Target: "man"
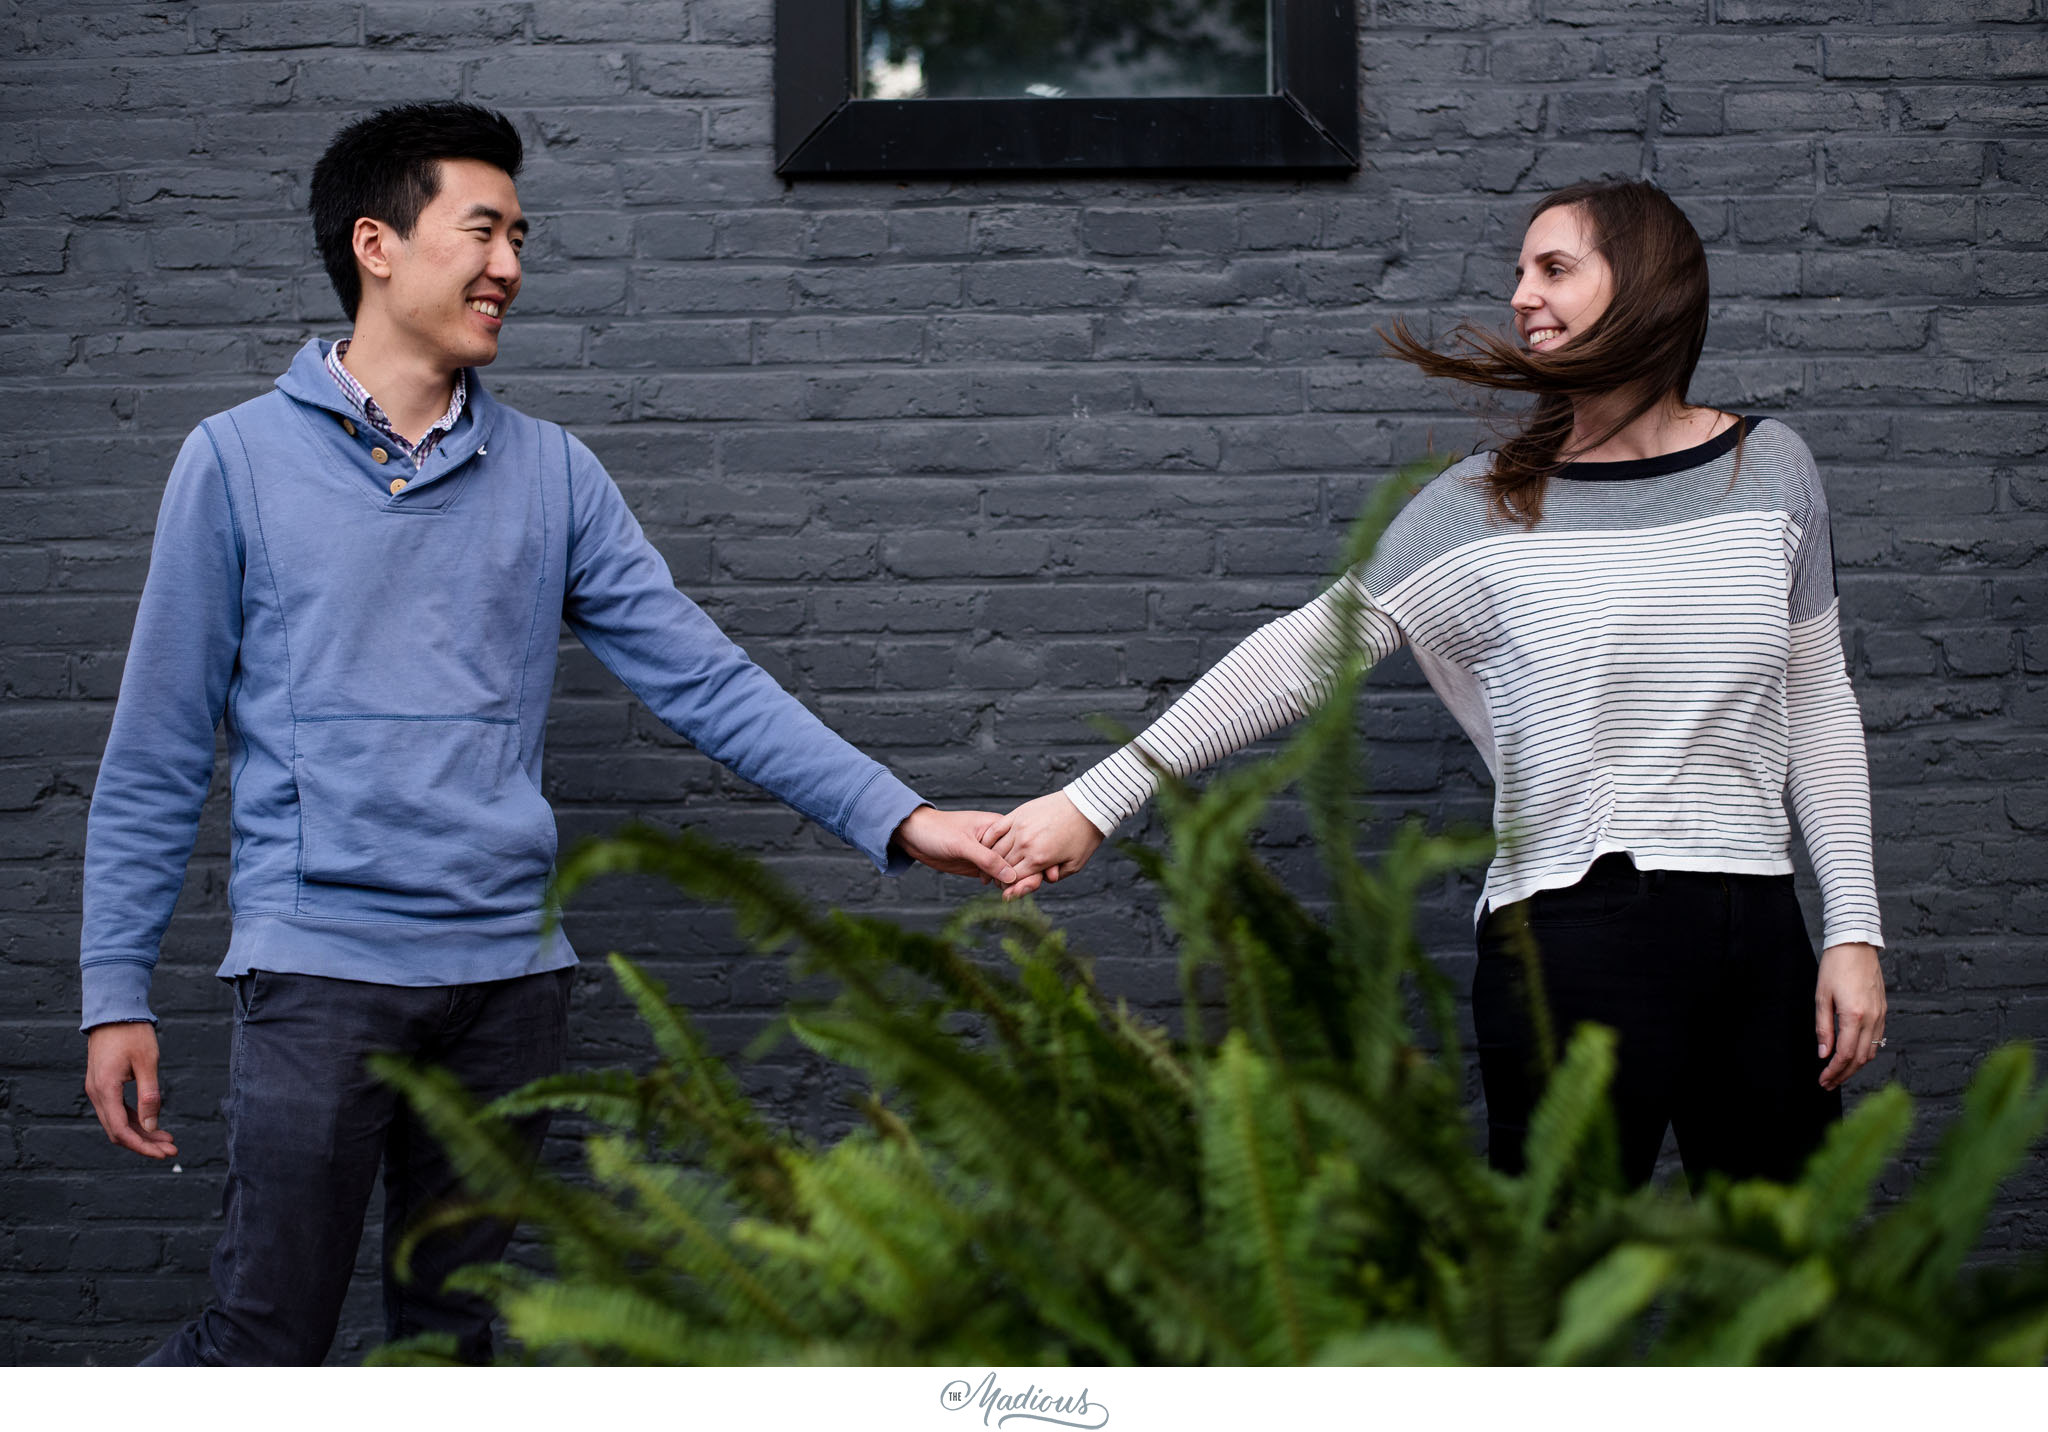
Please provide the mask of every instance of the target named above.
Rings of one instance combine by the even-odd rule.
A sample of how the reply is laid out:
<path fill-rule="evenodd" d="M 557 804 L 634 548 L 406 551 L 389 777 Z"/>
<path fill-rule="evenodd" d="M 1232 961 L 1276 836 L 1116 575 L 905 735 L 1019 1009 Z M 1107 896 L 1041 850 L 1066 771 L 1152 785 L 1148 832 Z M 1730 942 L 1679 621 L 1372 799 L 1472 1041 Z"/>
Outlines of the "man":
<path fill-rule="evenodd" d="M 224 1230 L 212 1267 L 217 1300 L 149 1359 L 161 1363 L 319 1363 L 330 1345 L 379 1163 L 385 1168 L 387 1238 L 456 1183 L 441 1151 L 363 1064 L 366 1052 L 385 1048 L 444 1065 L 486 1099 L 561 1067 L 572 949 L 540 924 L 556 829 L 538 784 L 561 620 L 673 729 L 893 871 L 910 861 L 1008 882 L 1010 870 L 974 837 L 992 815 L 940 812 L 822 725 L 683 597 L 595 456 L 560 428 L 497 404 L 478 382 L 521 285 L 520 140 L 505 117 L 469 104 L 418 104 L 384 111 L 342 130 L 314 171 L 310 205 L 320 253 L 354 326 L 346 343 L 307 342 L 273 391 L 200 424 L 174 464 L 88 827 L 82 964 L 89 1095 L 110 1140 L 152 1159 L 177 1153 L 161 1113 L 150 981 L 212 771 L 213 732 L 225 715 L 233 777 L 233 937 L 219 973 L 236 985 Z M 511 1229 L 479 1222 L 426 1241 L 408 1286 L 384 1276 L 389 1335 L 450 1333 L 464 1357 L 489 1355 L 488 1308 L 439 1288 L 451 1268 L 501 1255 Z"/>

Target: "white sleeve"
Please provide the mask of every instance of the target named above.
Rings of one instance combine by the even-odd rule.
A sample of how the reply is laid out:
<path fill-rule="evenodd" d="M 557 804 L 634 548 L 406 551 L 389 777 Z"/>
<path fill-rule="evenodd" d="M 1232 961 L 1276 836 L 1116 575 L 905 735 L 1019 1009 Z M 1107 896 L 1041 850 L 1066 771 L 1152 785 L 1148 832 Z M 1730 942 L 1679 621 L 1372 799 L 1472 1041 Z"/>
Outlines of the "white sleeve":
<path fill-rule="evenodd" d="M 1820 614 L 1792 625 L 1786 699 L 1790 744 L 1788 784 L 1793 807 L 1823 895 L 1823 949 L 1846 941 L 1883 945 L 1874 880 L 1871 801 L 1865 740 L 1860 714 L 1843 659 L 1837 602 L 1831 601 Z"/>
<path fill-rule="evenodd" d="M 1809 451 L 1795 439 L 1796 485 L 1791 495 L 1794 542 L 1788 582 L 1790 645 L 1786 690 L 1789 738 L 1788 791 L 1824 899 L 1823 949 L 1846 941 L 1883 945 L 1874 880 L 1871 800 L 1865 737 L 1843 655 L 1829 509 L 1824 484 Z"/>
<path fill-rule="evenodd" d="M 1396 623 L 1362 596 L 1355 578 L 1346 578 L 1307 606 L 1263 626 L 1239 644 L 1136 739 L 1063 788 L 1079 810 L 1106 835 L 1143 805 L 1157 787 L 1157 777 L 1146 757 L 1185 778 L 1305 715 L 1328 693 L 1338 644 L 1334 635 L 1341 592 L 1347 583 L 1359 597 L 1357 643 L 1369 663 L 1380 661 L 1403 645 Z"/>

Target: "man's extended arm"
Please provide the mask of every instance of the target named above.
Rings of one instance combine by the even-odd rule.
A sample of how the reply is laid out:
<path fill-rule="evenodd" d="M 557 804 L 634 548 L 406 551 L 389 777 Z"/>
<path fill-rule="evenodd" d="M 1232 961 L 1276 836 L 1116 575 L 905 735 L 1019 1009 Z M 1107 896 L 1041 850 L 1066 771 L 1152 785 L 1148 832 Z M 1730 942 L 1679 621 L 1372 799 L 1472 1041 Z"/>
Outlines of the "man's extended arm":
<path fill-rule="evenodd" d="M 214 731 L 221 717 L 241 635 L 241 550 L 218 456 L 203 427 L 189 436 L 171 473 L 159 514 L 150 566 L 130 645 L 111 732 L 96 783 L 87 830 L 81 951 L 82 1027 L 89 1030 L 87 1090 L 110 1140 L 155 1158 L 176 1152 L 168 1134 L 156 1129 L 156 1043 L 148 995 L 161 939 L 179 894 L 213 768 Z M 131 1078 L 138 1086 L 138 1109 L 131 1114 L 122 1103 L 122 1088 Z"/>
<path fill-rule="evenodd" d="M 566 616 L 579 639 L 665 722 L 707 755 L 774 795 L 860 850 L 884 871 L 900 871 L 909 857 L 938 869 L 1008 881 L 1008 865 L 975 838 L 991 813 L 937 812 L 886 769 L 833 732 L 735 645 L 697 605 L 681 592 L 602 465 L 579 441 L 569 436 L 572 510 Z"/>

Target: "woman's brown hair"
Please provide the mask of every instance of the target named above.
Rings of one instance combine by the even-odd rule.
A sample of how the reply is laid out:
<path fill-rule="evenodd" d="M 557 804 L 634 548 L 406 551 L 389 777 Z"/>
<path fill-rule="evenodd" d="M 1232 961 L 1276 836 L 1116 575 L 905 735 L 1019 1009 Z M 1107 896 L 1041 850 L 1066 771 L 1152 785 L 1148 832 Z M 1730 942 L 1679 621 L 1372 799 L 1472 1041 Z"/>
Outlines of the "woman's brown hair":
<path fill-rule="evenodd" d="M 1549 194 L 1530 211 L 1529 222 L 1553 208 L 1576 207 L 1612 274 L 1611 302 L 1590 328 L 1559 353 L 1536 353 L 1499 334 L 1463 322 L 1451 333 L 1452 353 L 1439 352 L 1419 341 L 1400 320 L 1381 336 L 1392 352 L 1430 374 L 1493 389 L 1532 393 L 1537 397 L 1499 449 L 1487 480 L 1493 505 L 1500 517 L 1532 527 L 1540 520 L 1546 482 L 1577 453 L 1599 446 L 1670 395 L 1683 404 L 1706 337 L 1709 292 L 1706 258 L 1698 234 L 1670 198 L 1649 182 L 1580 183 Z M 1573 449 L 1574 400 L 1616 393 L 1629 395 L 1619 417 Z"/>

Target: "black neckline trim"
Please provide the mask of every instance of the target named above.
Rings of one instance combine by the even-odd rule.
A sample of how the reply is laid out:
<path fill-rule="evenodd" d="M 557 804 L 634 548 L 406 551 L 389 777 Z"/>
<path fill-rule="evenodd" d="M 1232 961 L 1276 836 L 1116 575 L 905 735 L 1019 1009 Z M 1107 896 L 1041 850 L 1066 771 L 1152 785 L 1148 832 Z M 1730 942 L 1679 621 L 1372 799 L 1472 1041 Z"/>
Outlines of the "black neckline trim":
<path fill-rule="evenodd" d="M 1755 415 L 1743 415 L 1723 432 L 1701 444 L 1655 457 L 1631 460 L 1565 463 L 1555 475 L 1563 479 L 1595 481 L 1641 479 L 1675 474 L 1701 466 L 1727 454 L 1762 418 Z"/>

